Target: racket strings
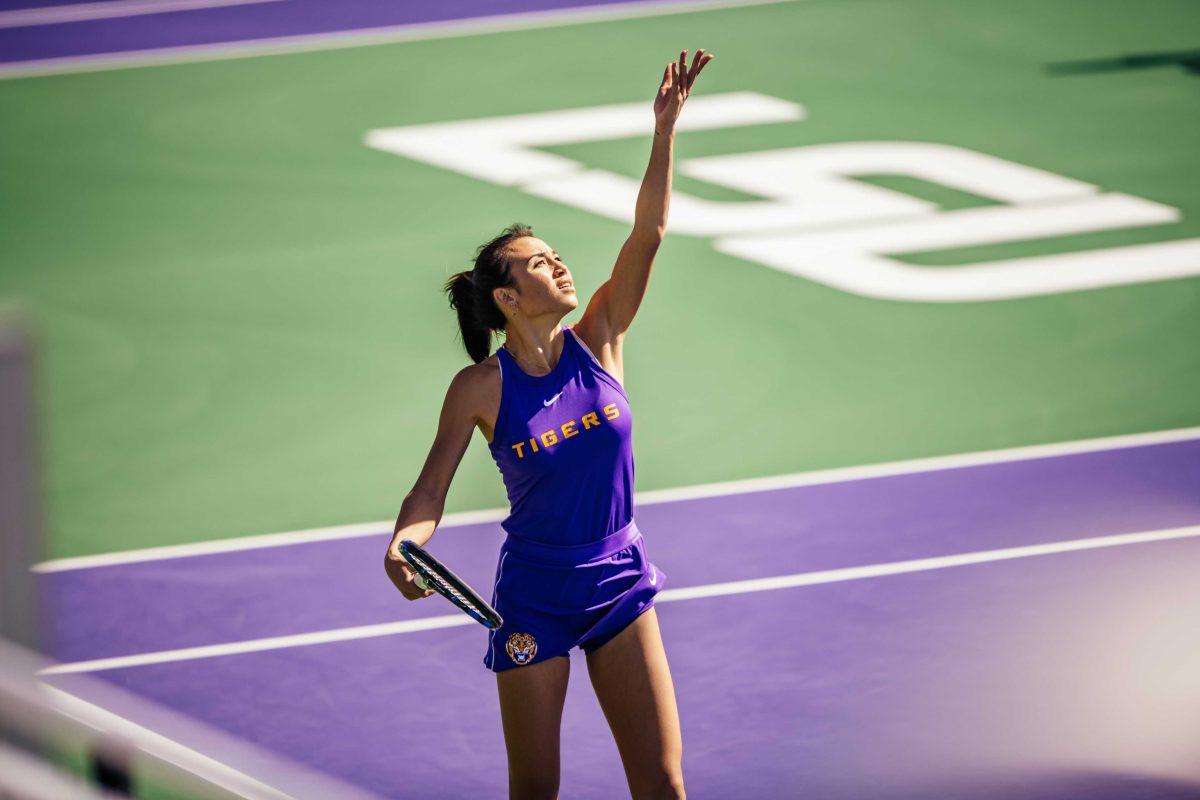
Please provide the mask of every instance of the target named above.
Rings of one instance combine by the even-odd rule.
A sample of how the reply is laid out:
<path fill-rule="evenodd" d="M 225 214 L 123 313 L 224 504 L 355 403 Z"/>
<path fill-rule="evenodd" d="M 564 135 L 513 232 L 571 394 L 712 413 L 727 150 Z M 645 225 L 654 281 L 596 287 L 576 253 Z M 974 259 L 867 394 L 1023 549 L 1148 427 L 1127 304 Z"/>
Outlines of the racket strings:
<path fill-rule="evenodd" d="M 426 573 L 426 579 L 434 582 L 448 592 L 461 604 L 481 613 L 482 611 L 472 600 L 464 595 L 450 583 L 444 579 L 441 575 L 426 562 L 418 556 L 410 552 L 410 557 L 416 563 L 423 568 Z"/>
<path fill-rule="evenodd" d="M 401 550 L 410 563 L 421 575 L 426 585 L 433 588 L 470 616 L 491 629 L 497 628 L 503 624 L 503 618 L 467 585 L 430 555 L 426 555 L 412 542 L 405 540 L 402 544 Z"/>

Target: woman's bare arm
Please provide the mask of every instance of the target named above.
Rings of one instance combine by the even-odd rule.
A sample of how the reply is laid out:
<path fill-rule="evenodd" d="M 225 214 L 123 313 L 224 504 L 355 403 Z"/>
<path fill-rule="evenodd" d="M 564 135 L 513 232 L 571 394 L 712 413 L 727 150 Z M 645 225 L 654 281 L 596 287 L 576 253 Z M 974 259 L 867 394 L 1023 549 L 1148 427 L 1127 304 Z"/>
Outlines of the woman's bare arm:
<path fill-rule="evenodd" d="M 445 500 L 455 473 L 468 446 L 476 423 L 476 400 L 480 377 L 471 367 L 467 367 L 456 374 L 449 387 L 441 410 L 437 432 L 420 474 L 403 501 L 394 528 L 394 533 L 385 557 L 385 568 L 390 578 L 409 599 L 427 595 L 433 591 L 422 592 L 413 582 L 413 574 L 399 552 L 399 542 L 408 539 L 423 547 L 432 536 L 443 515 Z"/>
<path fill-rule="evenodd" d="M 576 327 L 588 338 L 605 346 L 617 347 L 619 338 L 628 330 L 645 295 L 656 254 L 665 236 L 670 198 L 676 121 L 693 83 L 705 64 L 714 57 L 701 49 L 696 52 L 690 70 L 686 63 L 686 50 L 681 52 L 679 61 L 667 65 L 654 103 L 655 131 L 649 163 L 636 200 L 633 230 L 621 248 L 610 278 L 597 289 Z"/>

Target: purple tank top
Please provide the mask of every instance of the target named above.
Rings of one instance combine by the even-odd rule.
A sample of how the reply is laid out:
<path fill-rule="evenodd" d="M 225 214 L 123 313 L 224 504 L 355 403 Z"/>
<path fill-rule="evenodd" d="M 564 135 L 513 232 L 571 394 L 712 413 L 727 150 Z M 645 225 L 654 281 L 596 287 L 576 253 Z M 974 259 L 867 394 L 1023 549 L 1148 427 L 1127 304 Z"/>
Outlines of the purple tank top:
<path fill-rule="evenodd" d="M 504 346 L 497 351 L 502 377 L 501 401 L 490 450 L 504 480 L 512 511 L 500 525 L 507 533 L 524 539 L 557 545 L 575 545 L 594 542 L 626 526 L 633 519 L 634 463 L 632 448 L 632 419 L 625 391 L 566 324 L 560 325 L 564 340 L 561 355 L 553 370 L 545 376 L 532 376 L 524 372 Z"/>

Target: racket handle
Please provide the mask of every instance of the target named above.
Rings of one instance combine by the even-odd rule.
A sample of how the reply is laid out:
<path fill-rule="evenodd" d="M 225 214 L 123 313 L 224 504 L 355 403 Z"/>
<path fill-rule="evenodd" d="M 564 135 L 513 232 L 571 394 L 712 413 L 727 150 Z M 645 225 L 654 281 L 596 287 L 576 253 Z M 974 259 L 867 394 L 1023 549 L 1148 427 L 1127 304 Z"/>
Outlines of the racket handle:
<path fill-rule="evenodd" d="M 430 589 L 430 586 L 422 575 L 418 573 L 415 577 L 415 582 L 422 590 L 426 590 Z"/>

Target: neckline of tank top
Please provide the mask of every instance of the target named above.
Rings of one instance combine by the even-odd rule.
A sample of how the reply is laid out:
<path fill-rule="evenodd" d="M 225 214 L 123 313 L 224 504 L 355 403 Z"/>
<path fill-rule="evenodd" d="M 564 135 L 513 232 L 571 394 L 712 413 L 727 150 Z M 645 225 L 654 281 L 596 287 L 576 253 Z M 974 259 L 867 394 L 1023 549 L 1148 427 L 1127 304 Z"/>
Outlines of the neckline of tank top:
<path fill-rule="evenodd" d="M 504 349 L 510 362 L 525 380 L 542 383 L 551 380 L 563 369 L 567 356 L 567 340 L 565 340 L 558 360 L 550 372 L 541 376 L 531 375 L 522 369 L 511 352 L 502 344 L 499 349 Z M 569 337 L 573 334 L 565 323 L 559 327 L 564 337 Z"/>

